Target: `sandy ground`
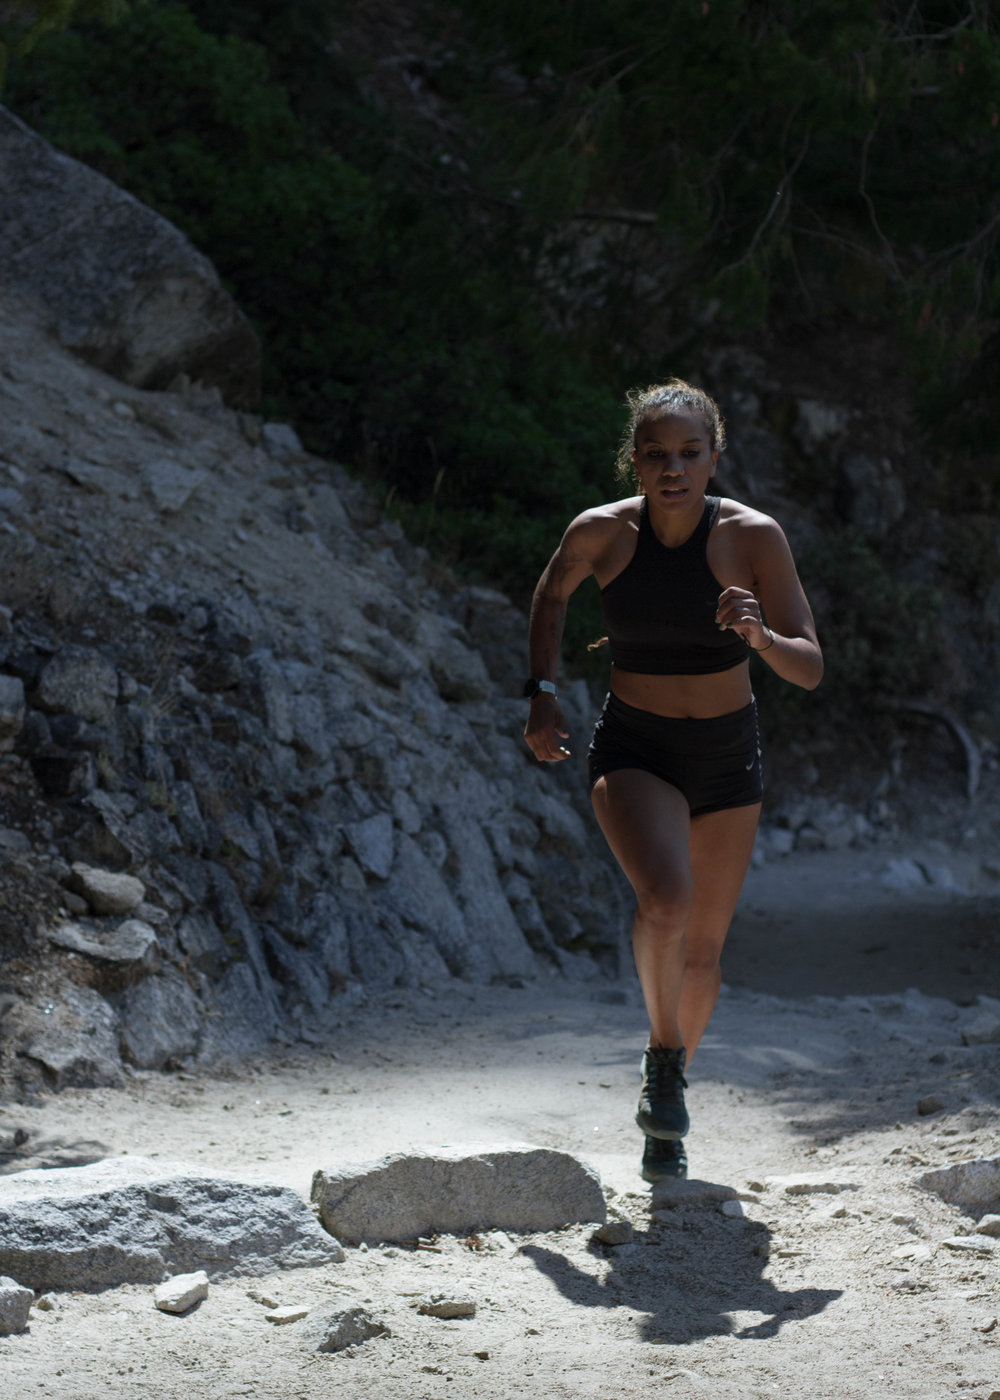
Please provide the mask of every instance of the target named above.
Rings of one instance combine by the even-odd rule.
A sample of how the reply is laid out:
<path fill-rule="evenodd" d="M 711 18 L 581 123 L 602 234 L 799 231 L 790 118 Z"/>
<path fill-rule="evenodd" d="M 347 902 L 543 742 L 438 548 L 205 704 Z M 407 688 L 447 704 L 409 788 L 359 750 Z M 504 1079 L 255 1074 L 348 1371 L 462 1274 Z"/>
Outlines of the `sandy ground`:
<path fill-rule="evenodd" d="M 593 1242 L 594 1226 L 476 1243 L 441 1237 L 433 1248 L 349 1247 L 344 1264 L 213 1283 L 208 1299 L 183 1318 L 155 1312 L 148 1286 L 57 1295 L 53 1311 L 33 1310 L 29 1332 L 0 1342 L 3 1395 L 221 1400 L 239 1396 L 430 1400 L 440 1397 L 731 1397 L 988 1399 L 1000 1390 L 1000 1257 L 959 1251 L 943 1242 L 972 1230 L 975 1220 L 916 1184 L 923 1171 L 1000 1151 L 1000 1045 L 964 1046 L 960 1030 L 976 1013 L 934 992 L 933 948 L 942 980 L 970 902 L 942 904 L 936 934 L 914 960 L 872 975 L 853 911 L 840 908 L 846 946 L 861 950 L 836 960 L 835 996 L 816 994 L 829 978 L 829 931 L 786 903 L 760 915 L 766 884 L 752 877 L 734 935 L 726 988 L 691 1073 L 690 1182 L 651 1190 L 639 1177 L 640 1137 L 632 1121 L 645 1022 L 633 983 L 405 993 L 355 1007 L 330 1029 L 329 1044 L 199 1076 L 137 1075 L 125 1090 L 78 1091 L 0 1110 L 0 1136 L 29 1135 L 3 1168 L 68 1165 L 124 1152 L 278 1179 L 307 1196 L 314 1169 L 440 1144 L 528 1142 L 578 1153 L 599 1170 L 612 1215 L 632 1222 L 634 1241 L 614 1248 Z M 266 1301 L 327 1312 L 362 1303 L 388 1334 L 333 1356 L 309 1350 L 300 1324 L 277 1326 L 266 1321 Z M 475 1301 L 475 1317 L 449 1321 L 418 1314 L 417 1303 L 435 1293 Z M 840 886 L 868 899 L 867 948 L 889 941 L 877 914 L 880 898 L 859 879 Z M 782 889 L 815 889 L 815 871 L 803 861 L 786 869 Z M 791 1195 L 776 1178 L 807 1172 L 817 1190 Z M 937 1094 L 944 1108 L 922 1116 L 916 1101 Z M 722 1209 L 722 1187 L 738 1193 L 741 1213 Z M 898 895 L 884 907 L 900 915 Z"/>

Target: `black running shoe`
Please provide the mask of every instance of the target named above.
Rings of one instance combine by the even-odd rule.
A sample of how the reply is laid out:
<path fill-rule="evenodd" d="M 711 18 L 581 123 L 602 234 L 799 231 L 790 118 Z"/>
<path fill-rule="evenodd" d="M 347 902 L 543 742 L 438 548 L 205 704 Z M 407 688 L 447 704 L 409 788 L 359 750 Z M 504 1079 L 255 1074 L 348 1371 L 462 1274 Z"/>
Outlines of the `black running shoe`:
<path fill-rule="evenodd" d="M 687 1086 L 683 1073 L 687 1054 L 683 1047 L 677 1050 L 651 1046 L 646 1049 L 642 1065 L 642 1085 L 636 1117 L 636 1122 L 643 1132 L 652 1137 L 669 1140 L 683 1137 L 689 1129 L 689 1117 L 684 1104 L 683 1091 Z"/>
<path fill-rule="evenodd" d="M 686 1178 L 688 1162 L 683 1143 L 680 1139 L 663 1139 L 647 1136 L 642 1161 L 641 1174 L 644 1180 L 654 1184 L 662 1180 Z"/>

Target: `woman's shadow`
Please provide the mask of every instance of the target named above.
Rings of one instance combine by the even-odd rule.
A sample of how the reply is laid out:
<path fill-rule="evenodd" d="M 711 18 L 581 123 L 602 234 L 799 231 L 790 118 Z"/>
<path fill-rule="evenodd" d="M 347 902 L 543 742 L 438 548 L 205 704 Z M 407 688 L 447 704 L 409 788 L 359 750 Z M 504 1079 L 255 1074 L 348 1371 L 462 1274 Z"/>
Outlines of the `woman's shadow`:
<path fill-rule="evenodd" d="M 721 1198 L 736 1198 L 736 1192 L 710 1183 L 692 1181 L 655 1189 L 648 1224 L 636 1230 L 633 1243 L 615 1247 L 592 1242 L 589 1253 L 596 1260 L 606 1255 L 611 1268 L 598 1277 L 557 1251 L 538 1245 L 524 1245 L 521 1251 L 570 1301 L 583 1307 L 623 1308 L 637 1315 L 639 1337 L 644 1341 L 683 1345 L 717 1334 L 755 1341 L 775 1336 L 786 1323 L 817 1314 L 844 1292 L 840 1289 L 800 1288 L 786 1292 L 765 1276 L 770 1253 L 771 1231 L 759 1222 L 720 1213 Z M 733 1314 L 759 1314 L 759 1320 L 735 1320 Z"/>

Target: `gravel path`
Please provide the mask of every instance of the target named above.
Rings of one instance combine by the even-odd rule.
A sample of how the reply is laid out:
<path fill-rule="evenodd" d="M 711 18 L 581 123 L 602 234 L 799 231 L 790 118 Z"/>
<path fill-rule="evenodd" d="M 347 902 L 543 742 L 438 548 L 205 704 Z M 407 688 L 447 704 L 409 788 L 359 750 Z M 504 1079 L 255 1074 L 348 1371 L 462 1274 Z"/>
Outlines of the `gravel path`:
<path fill-rule="evenodd" d="M 520 1141 L 572 1151 L 598 1167 L 614 1217 L 631 1223 L 634 1238 L 617 1248 L 595 1243 L 589 1225 L 528 1237 L 440 1238 L 429 1248 L 350 1248 L 342 1265 L 213 1283 L 207 1301 L 182 1318 L 155 1312 L 148 1286 L 55 1296 L 52 1311 L 33 1310 L 29 1332 L 0 1341 L 5 1394 L 205 1400 L 242 1396 L 430 1400 L 440 1396 L 598 1397 L 819 1397 L 989 1400 L 1000 1389 L 999 1256 L 958 1250 L 942 1242 L 972 1231 L 975 1220 L 915 1183 L 926 1170 L 1000 1152 L 1000 1045 L 963 1046 L 960 1033 L 975 1011 L 921 994 L 795 999 L 727 988 L 691 1074 L 691 1181 L 653 1191 L 638 1178 L 639 1136 L 631 1120 L 644 1022 L 635 992 L 624 988 L 457 988 L 437 998 L 409 993 L 355 1008 L 321 1048 L 202 1077 L 141 1075 L 122 1091 L 80 1091 L 0 1110 L 0 1136 L 28 1135 L 4 1166 L 65 1165 L 121 1152 L 269 1176 L 307 1195 L 313 1170 L 409 1147 Z M 308 1345 L 308 1320 L 281 1326 L 265 1320 L 272 1305 L 309 1307 L 314 1315 L 360 1305 L 387 1333 L 331 1356 Z M 438 1294 L 476 1303 L 474 1317 L 447 1320 L 417 1312 L 418 1304 Z M 916 1102 L 936 1094 L 944 1108 L 922 1115 Z"/>

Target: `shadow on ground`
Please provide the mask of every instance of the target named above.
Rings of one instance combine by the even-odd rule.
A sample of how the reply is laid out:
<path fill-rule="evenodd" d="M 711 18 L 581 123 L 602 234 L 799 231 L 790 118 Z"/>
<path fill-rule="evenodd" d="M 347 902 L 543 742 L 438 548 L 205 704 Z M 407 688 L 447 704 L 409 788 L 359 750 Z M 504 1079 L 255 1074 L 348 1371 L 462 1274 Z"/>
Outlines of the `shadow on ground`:
<path fill-rule="evenodd" d="M 784 1326 L 819 1313 L 843 1294 L 841 1289 L 804 1288 L 785 1292 L 764 1277 L 770 1250 L 770 1232 L 764 1224 L 720 1215 L 717 1195 L 710 1203 L 655 1212 L 646 1230 L 637 1231 L 633 1244 L 611 1248 L 592 1245 L 593 1273 L 557 1251 L 541 1245 L 525 1245 L 521 1251 L 572 1303 L 586 1308 L 623 1309 L 635 1314 L 640 1341 L 676 1345 L 692 1344 L 717 1334 L 744 1340 L 763 1340 L 775 1336 Z M 606 1253 L 609 1269 L 602 1271 L 598 1263 Z M 710 1194 L 724 1189 L 702 1183 Z M 654 1195 L 653 1207 L 664 1199 Z"/>

